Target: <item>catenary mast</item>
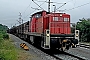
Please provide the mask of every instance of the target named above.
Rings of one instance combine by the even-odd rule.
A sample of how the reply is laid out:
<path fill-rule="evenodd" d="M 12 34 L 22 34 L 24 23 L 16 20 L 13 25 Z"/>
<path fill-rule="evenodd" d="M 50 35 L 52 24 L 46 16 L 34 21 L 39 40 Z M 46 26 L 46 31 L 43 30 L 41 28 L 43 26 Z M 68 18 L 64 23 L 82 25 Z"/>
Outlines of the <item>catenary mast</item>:
<path fill-rule="evenodd" d="M 50 0 L 49 0 L 48 5 L 48 11 L 50 14 Z"/>

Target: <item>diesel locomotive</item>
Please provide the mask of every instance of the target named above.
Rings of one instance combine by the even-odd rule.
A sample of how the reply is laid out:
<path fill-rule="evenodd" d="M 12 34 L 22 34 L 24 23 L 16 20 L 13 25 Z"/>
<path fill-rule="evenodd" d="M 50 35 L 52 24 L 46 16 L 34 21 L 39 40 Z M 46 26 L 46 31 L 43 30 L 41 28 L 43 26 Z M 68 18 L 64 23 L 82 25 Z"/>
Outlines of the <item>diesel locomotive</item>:
<path fill-rule="evenodd" d="M 9 30 L 10 33 L 15 35 L 21 38 L 22 38 L 27 41 L 32 43 L 33 44 L 34 44 L 43 48 L 44 49 L 58 49 L 63 50 L 61 51 L 67 50 L 72 47 L 74 47 L 78 44 L 79 40 L 79 30 L 76 30 L 76 28 L 74 33 L 71 32 L 71 28 L 70 23 L 71 25 L 70 20 L 70 15 L 65 13 L 57 13 L 53 12 L 55 13 L 50 13 L 44 10 L 43 11 L 37 12 L 33 14 L 32 15 L 30 19 L 30 21 L 24 23 L 18 26 L 14 27 L 10 29 Z"/>

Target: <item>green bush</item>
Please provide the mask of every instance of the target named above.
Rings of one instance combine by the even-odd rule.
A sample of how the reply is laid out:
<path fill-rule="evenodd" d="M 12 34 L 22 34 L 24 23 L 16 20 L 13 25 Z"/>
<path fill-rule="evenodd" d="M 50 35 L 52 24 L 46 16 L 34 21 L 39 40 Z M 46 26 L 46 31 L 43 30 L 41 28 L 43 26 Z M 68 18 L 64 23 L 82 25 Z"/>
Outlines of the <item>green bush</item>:
<path fill-rule="evenodd" d="M 8 34 L 4 34 L 3 37 L 3 39 L 9 39 L 9 35 Z"/>
<path fill-rule="evenodd" d="M 0 54 L 0 60 L 5 60 L 4 55 Z"/>

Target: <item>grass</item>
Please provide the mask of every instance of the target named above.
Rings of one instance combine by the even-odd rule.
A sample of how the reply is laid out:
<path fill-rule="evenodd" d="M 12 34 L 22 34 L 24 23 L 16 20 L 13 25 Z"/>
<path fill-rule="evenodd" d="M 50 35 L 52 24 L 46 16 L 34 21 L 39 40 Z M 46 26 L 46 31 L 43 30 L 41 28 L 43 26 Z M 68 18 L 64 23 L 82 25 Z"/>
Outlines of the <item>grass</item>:
<path fill-rule="evenodd" d="M 0 46 L 0 58 L 3 60 L 17 60 L 17 58 L 18 52 L 17 54 L 18 49 L 9 41 L 11 40 L 6 39 L 8 40 L 2 40 L 0 43 L 1 43 Z"/>
<path fill-rule="evenodd" d="M 25 60 L 29 57 L 31 56 L 29 55 L 28 55 L 27 51 L 24 50 L 19 48 L 15 47 L 13 43 L 15 43 L 13 41 L 9 39 L 4 39 L 6 40 L 2 40 L 0 43 L 1 43 L 0 46 L 0 60 Z"/>
<path fill-rule="evenodd" d="M 0 30 L 0 60 L 26 60 L 26 57 L 27 59 L 29 55 L 26 53 L 27 52 L 22 49 L 15 47 L 14 42 L 10 39 L 8 39 L 6 33 L 5 32 L 1 32 Z M 3 37 L 4 36 L 6 37 Z"/>
<path fill-rule="evenodd" d="M 18 58 L 17 59 L 18 52 L 17 52 L 19 49 L 15 47 L 12 43 L 13 42 L 9 42 L 12 40 L 5 38 L 7 37 L 3 37 L 7 35 L 5 32 L 1 31 L 0 32 L 0 60 L 17 60 Z"/>

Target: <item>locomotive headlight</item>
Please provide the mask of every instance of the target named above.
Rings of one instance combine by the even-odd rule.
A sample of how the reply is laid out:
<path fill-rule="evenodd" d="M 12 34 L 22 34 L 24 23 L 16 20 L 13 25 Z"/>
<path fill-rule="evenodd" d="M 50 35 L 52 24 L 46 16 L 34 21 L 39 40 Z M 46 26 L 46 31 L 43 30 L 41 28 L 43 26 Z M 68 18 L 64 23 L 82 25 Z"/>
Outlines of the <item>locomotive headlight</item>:
<path fill-rule="evenodd" d="M 49 36 L 49 34 L 46 35 Z"/>
<path fill-rule="evenodd" d="M 76 37 L 78 37 L 78 34 L 76 34 Z"/>

